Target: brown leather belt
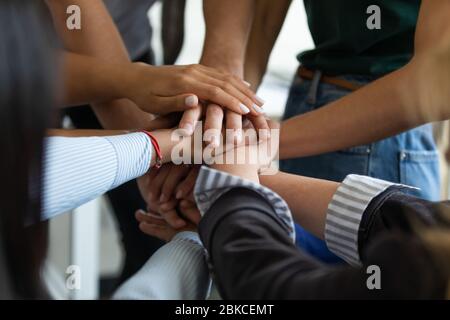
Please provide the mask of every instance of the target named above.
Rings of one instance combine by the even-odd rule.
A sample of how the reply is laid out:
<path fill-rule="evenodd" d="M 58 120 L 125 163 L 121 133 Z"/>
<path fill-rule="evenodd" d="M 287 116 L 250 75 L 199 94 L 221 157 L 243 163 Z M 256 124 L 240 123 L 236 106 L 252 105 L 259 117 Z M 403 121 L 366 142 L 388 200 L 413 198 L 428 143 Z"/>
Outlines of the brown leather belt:
<path fill-rule="evenodd" d="M 348 81 L 344 79 L 337 77 L 322 75 L 320 79 L 321 82 L 336 86 L 350 91 L 355 91 L 363 87 L 363 85 Z M 297 73 L 300 78 L 307 80 L 311 80 L 314 78 L 315 72 L 304 67 L 300 66 L 298 69 Z"/>

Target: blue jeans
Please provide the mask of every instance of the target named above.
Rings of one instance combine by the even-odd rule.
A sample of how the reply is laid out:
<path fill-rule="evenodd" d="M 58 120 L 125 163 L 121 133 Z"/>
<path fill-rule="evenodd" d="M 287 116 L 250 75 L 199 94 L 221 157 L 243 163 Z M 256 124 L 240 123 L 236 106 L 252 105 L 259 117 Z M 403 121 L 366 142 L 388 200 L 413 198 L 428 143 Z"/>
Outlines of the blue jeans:
<path fill-rule="evenodd" d="M 414 195 L 429 200 L 440 200 L 440 186 L 439 159 L 434 140 L 431 125 L 426 125 L 378 142 L 316 156 L 281 161 L 280 168 L 283 172 L 341 182 L 349 174 L 367 175 L 392 182 L 406 184 L 420 188 L 420 191 L 413 191 Z M 352 92 L 325 83 L 310 81 L 296 77 L 291 87 L 284 117 L 285 119 L 317 109 Z M 297 245 L 324 262 L 332 263 L 341 262 L 339 258 L 329 251 L 324 242 L 297 225 Z M 355 83 L 366 84 L 376 79 L 371 77 L 350 75 L 341 77 Z"/>

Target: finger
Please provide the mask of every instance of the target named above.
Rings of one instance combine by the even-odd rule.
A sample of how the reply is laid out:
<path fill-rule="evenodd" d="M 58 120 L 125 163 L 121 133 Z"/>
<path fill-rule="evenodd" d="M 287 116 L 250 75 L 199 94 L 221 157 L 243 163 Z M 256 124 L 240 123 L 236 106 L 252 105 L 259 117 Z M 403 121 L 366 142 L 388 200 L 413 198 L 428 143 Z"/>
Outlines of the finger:
<path fill-rule="evenodd" d="M 169 227 L 156 225 L 148 224 L 144 222 L 143 222 L 139 224 L 139 226 L 140 230 L 146 234 L 167 242 L 171 240 L 175 235 L 176 233 L 177 232 Z"/>
<path fill-rule="evenodd" d="M 230 143 L 234 142 L 236 144 L 240 144 L 242 141 L 242 116 L 233 112 L 227 110 L 226 115 L 226 143 Z"/>
<path fill-rule="evenodd" d="M 262 116 L 249 116 L 247 117 L 250 121 L 257 132 L 259 139 L 263 141 L 268 140 L 270 137 L 270 128 L 268 123 L 265 117 L 261 115 Z"/>
<path fill-rule="evenodd" d="M 250 83 L 238 77 L 231 74 L 221 73 L 218 71 L 208 67 L 200 65 L 200 70 L 212 77 L 231 84 L 238 90 L 249 98 L 253 100 L 256 105 L 262 107 L 266 102 L 258 96 L 258 95 L 254 93 L 251 87 Z"/>
<path fill-rule="evenodd" d="M 172 199 L 166 202 L 162 203 L 160 203 L 157 209 L 157 212 L 162 212 L 166 211 L 175 210 L 179 202 L 177 199 L 173 198 Z"/>
<path fill-rule="evenodd" d="M 158 117 L 150 122 L 148 126 L 145 129 L 149 131 L 153 131 L 161 129 L 166 129 L 175 127 L 179 122 L 181 118 L 182 114 L 183 113 L 170 113 L 170 114 L 163 116 Z"/>
<path fill-rule="evenodd" d="M 200 212 L 198 209 L 195 203 L 194 203 L 190 201 L 184 200 L 180 202 L 180 210 L 184 217 L 188 220 L 196 225 L 200 224 L 201 216 Z"/>
<path fill-rule="evenodd" d="M 170 172 L 165 180 L 161 190 L 160 202 L 165 202 L 174 196 L 176 186 L 186 177 L 190 170 L 190 165 L 181 165 L 177 166 L 173 165 L 175 166 L 171 166 Z"/>
<path fill-rule="evenodd" d="M 191 196 L 192 196 L 193 191 L 196 181 L 200 167 L 198 166 L 194 166 L 189 173 L 182 183 L 177 187 L 176 198 L 177 199 L 187 198 Z"/>
<path fill-rule="evenodd" d="M 153 224 L 157 225 L 166 226 L 168 225 L 166 221 L 161 217 L 156 214 L 150 213 L 151 212 L 146 212 L 142 210 L 138 210 L 135 214 L 135 216 L 136 220 L 140 223 L 144 222 L 149 224 Z"/>
<path fill-rule="evenodd" d="M 242 101 L 237 97 L 221 88 L 219 83 L 215 82 L 215 80 L 210 80 L 213 78 L 203 78 L 200 82 L 197 78 L 192 78 L 189 83 L 189 87 L 192 88 L 192 92 L 195 92 L 201 100 L 210 101 L 213 103 L 220 105 L 227 109 L 231 110 L 237 113 L 245 115 L 251 112 L 251 103 L 246 102 Z M 250 106 L 249 108 L 245 103 L 249 104 Z"/>
<path fill-rule="evenodd" d="M 161 190 L 165 180 L 166 180 L 167 176 L 169 175 L 171 166 L 169 165 L 165 165 L 158 170 L 158 169 L 153 170 L 151 171 L 156 171 L 156 174 L 152 180 L 150 180 L 149 190 L 150 200 L 153 201 L 159 201 L 161 194 Z"/>
<path fill-rule="evenodd" d="M 220 88 L 222 91 L 236 99 L 241 103 L 240 108 L 244 114 L 251 114 L 256 115 L 263 114 L 264 110 L 250 97 L 249 97 L 237 89 L 234 85 L 227 81 L 219 80 L 213 77 L 210 77 L 200 73 L 196 76 L 196 80 L 204 84 L 211 85 L 215 87 Z M 249 90 L 247 86 L 247 90 Z"/>
<path fill-rule="evenodd" d="M 207 106 L 206 113 L 205 125 L 204 129 L 205 133 L 203 134 L 209 134 L 210 141 L 210 145 L 214 148 L 219 147 L 221 141 L 220 137 L 221 133 L 224 114 L 223 108 L 215 104 L 211 104 Z"/>
<path fill-rule="evenodd" d="M 200 105 L 196 107 L 188 110 L 184 112 L 179 123 L 179 128 L 184 130 L 186 135 L 189 136 L 193 134 L 198 121 L 200 119 L 202 112 L 202 108 Z"/>
<path fill-rule="evenodd" d="M 167 97 L 156 97 L 152 103 L 158 106 L 158 110 L 160 110 L 160 114 L 167 114 L 179 111 L 185 111 L 194 108 L 198 106 L 199 100 L 197 96 L 192 94 L 182 94 L 182 95 Z"/>
<path fill-rule="evenodd" d="M 168 211 L 161 211 L 160 213 L 161 215 L 164 219 L 172 228 L 179 229 L 184 227 L 187 225 L 186 221 L 179 216 L 176 210 L 172 210 Z"/>

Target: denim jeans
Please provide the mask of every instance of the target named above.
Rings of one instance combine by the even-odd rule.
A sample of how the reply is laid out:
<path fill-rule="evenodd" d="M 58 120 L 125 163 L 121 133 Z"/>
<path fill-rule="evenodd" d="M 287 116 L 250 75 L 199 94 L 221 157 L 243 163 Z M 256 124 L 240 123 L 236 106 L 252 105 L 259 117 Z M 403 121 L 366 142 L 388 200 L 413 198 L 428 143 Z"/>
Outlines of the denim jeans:
<path fill-rule="evenodd" d="M 280 169 L 284 172 L 340 182 L 349 174 L 356 174 L 365 175 L 393 182 L 405 184 L 420 188 L 420 191 L 413 191 L 414 195 L 429 200 L 439 200 L 440 194 L 439 158 L 433 136 L 431 125 L 425 125 L 398 135 L 373 143 L 315 156 L 280 161 Z M 296 76 L 291 87 L 284 116 L 284 120 L 317 109 L 352 92 L 329 84 L 302 79 Z M 328 250 L 325 243 L 297 225 L 297 245 L 324 262 L 335 263 L 341 260 Z M 341 77 L 345 80 L 364 85 L 376 79 L 371 77 L 347 75 Z"/>

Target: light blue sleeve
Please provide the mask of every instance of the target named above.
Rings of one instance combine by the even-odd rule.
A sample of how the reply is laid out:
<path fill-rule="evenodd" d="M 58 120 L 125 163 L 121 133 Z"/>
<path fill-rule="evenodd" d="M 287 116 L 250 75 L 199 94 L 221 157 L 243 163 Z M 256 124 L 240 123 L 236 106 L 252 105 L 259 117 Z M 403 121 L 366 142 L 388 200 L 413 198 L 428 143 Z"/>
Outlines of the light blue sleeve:
<path fill-rule="evenodd" d="M 45 139 L 45 149 L 43 165 L 42 220 L 46 220 L 73 209 L 92 200 L 110 190 L 126 182 L 143 175 L 149 170 L 153 148 L 149 137 L 143 133 L 135 133 L 119 136 L 70 138 L 64 137 L 50 137 Z"/>
<path fill-rule="evenodd" d="M 211 287 L 211 279 L 205 257 L 205 252 L 201 242 L 197 233 L 187 231 L 178 233 L 171 241 L 156 251 L 141 269 L 128 280 L 118 288 L 113 297 L 116 300 L 205 300 L 209 295 Z"/>

